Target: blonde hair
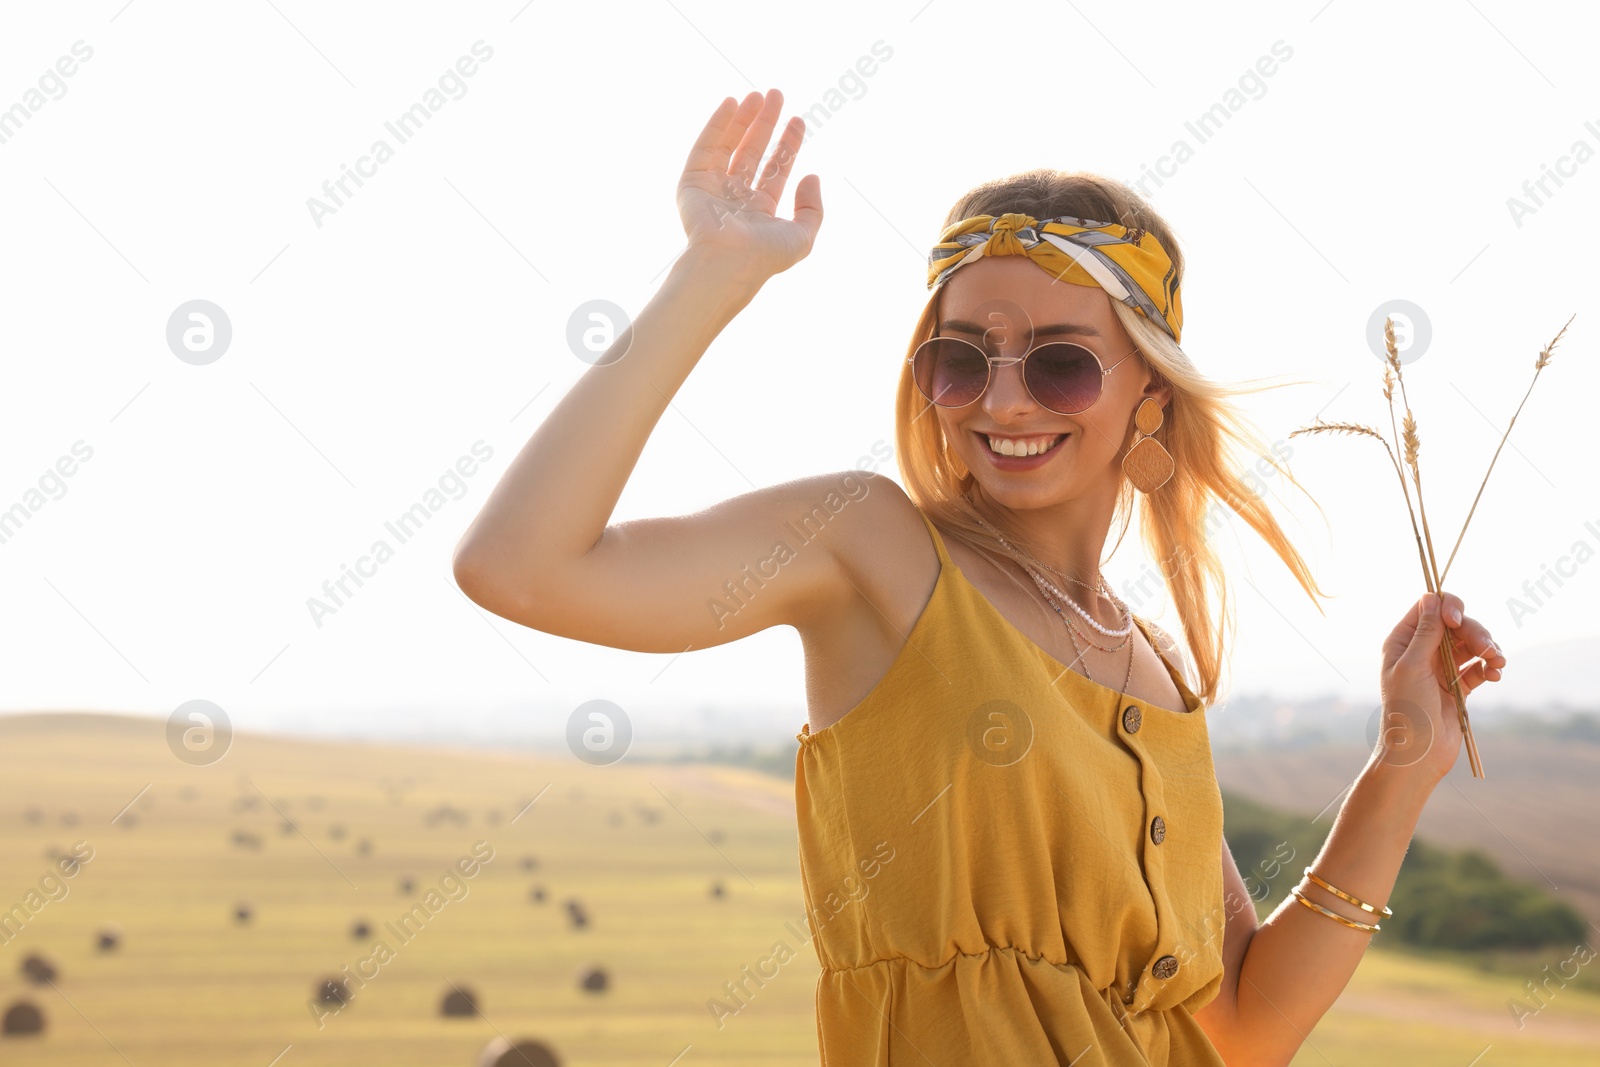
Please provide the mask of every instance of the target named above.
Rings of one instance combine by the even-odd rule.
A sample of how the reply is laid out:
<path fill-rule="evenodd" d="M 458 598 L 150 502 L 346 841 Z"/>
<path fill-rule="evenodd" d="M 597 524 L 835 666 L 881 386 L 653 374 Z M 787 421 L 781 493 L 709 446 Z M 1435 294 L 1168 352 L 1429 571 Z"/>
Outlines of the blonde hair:
<path fill-rule="evenodd" d="M 1208 706 L 1216 701 L 1225 650 L 1236 627 L 1224 572 L 1209 535 L 1207 513 L 1219 499 L 1253 527 L 1290 570 L 1320 612 L 1317 596 L 1327 597 L 1261 498 L 1228 463 L 1237 448 L 1258 455 L 1310 498 L 1229 398 L 1278 387 L 1255 379 L 1225 384 L 1205 377 L 1168 335 L 1138 312 L 1107 296 L 1107 301 L 1157 379 L 1173 388 L 1156 438 L 1173 457 L 1175 471 L 1167 483 L 1142 498 L 1140 517 L 1144 544 L 1158 564 L 1199 678 L 1189 685 Z M 1099 175 L 1041 168 L 980 185 L 961 197 L 947 215 L 945 226 L 976 215 L 1021 212 L 1037 218 L 1068 216 L 1146 229 L 1168 253 L 1181 285 L 1184 259 L 1170 226 L 1128 185 Z M 930 407 L 915 385 L 909 363 L 902 366 L 896 401 L 897 462 L 909 496 L 940 528 L 996 562 L 1020 557 L 994 542 L 969 494 L 976 480 L 948 446 L 937 418 L 924 418 Z M 907 356 L 937 331 L 941 290 L 930 299 L 915 328 Z M 1131 522 L 1135 488 L 1123 476 L 1114 512 L 1122 527 L 1108 557 L 1114 554 Z M 1003 514 L 984 516 L 1026 553 L 1037 549 L 1007 529 Z M 1213 618 L 1209 585 L 1215 589 L 1219 615 Z M 1131 418 L 1123 450 L 1132 443 Z"/>

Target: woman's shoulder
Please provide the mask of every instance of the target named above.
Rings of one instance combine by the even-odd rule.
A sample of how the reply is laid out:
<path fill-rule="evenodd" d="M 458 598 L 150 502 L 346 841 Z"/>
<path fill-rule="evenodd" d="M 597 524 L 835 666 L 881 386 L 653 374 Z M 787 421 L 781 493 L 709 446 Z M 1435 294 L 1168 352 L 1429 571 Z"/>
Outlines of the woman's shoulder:
<path fill-rule="evenodd" d="M 831 501 L 820 496 L 805 516 L 797 516 L 792 525 L 799 530 L 804 520 L 813 528 L 824 522 L 837 528 L 830 536 L 833 552 L 843 570 L 860 591 L 872 599 L 874 592 L 894 594 L 927 584 L 938 572 L 939 558 L 923 514 L 901 485 L 889 476 L 859 468 L 817 476 L 812 481 L 816 489 L 831 492 Z"/>

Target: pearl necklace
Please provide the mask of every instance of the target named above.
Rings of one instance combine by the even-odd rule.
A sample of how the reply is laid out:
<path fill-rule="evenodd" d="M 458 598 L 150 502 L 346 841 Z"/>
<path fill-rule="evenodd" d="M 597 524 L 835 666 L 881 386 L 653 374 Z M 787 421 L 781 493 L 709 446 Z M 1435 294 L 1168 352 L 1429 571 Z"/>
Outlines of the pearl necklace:
<path fill-rule="evenodd" d="M 1095 628 L 1107 636 L 1123 638 L 1117 644 L 1108 648 L 1095 644 L 1087 635 L 1083 635 L 1085 642 L 1102 651 L 1110 652 L 1119 650 L 1125 643 L 1130 645 L 1127 668 L 1123 685 L 1119 692 L 1126 693 L 1130 683 L 1135 650 L 1131 646 L 1131 634 L 1133 626 L 1131 609 L 1111 591 L 1101 575 L 1099 590 L 1121 609 L 1123 616 L 1123 627 L 1117 631 L 1111 631 L 1101 625 L 1080 605 L 1030 566 L 1022 565 L 1039 587 L 1047 603 L 1063 619 L 1075 652 L 1075 662 L 1084 663 L 1084 674 L 1090 681 L 1094 681 L 1084 661 L 1084 650 L 1078 648 L 1076 628 L 1051 594 L 1055 593 L 1064 599 Z M 1008 543 L 992 525 L 979 516 L 979 522 L 992 532 L 1001 544 L 1024 556 L 1028 555 Z M 1087 584 L 1064 575 L 1069 580 L 1088 588 Z"/>
<path fill-rule="evenodd" d="M 1102 625 L 1073 598 L 1030 567 L 1025 567 L 1043 592 L 1052 593 L 1066 602 L 1097 631 L 1109 638 L 1125 638 L 1130 635 L 1133 627 L 1132 614 L 1125 603 L 1115 596 L 1101 575 L 1099 592 L 1119 607 L 1122 617 L 1121 627 L 1114 631 Z M 980 516 L 979 521 L 990 530 L 1002 545 L 1021 555 L 1032 558 L 1006 541 L 995 528 Z M 1111 651 L 1121 647 L 1120 643 L 1111 649 L 1102 650 Z M 1085 583 L 1077 582 L 1088 587 Z"/>
<path fill-rule="evenodd" d="M 1096 643 L 1091 636 L 1077 627 L 1070 618 L 1063 613 L 1052 594 L 1061 595 L 1060 591 L 1029 566 L 1024 565 L 1024 569 L 1028 572 L 1038 586 L 1047 603 L 1062 616 L 1070 632 L 1081 638 L 1090 646 L 1105 652 L 1114 652 L 1119 650 L 1131 640 L 1131 613 L 1125 613 L 1129 621 L 1125 630 L 1108 635 L 1119 638 L 1116 644 L 1109 646 L 1102 646 Z M 1069 603 L 1082 614 L 1082 608 L 1067 597 Z"/>
<path fill-rule="evenodd" d="M 1050 596 L 1046 593 L 1045 598 L 1067 624 L 1070 639 L 1072 639 L 1074 650 L 1076 655 L 1075 662 L 1083 662 L 1084 651 L 1077 648 L 1077 640 L 1072 636 L 1075 629 L 1068 618 Z M 1131 675 L 1135 650 L 1130 646 L 1127 668 L 1124 681 L 1119 693 L 1126 693 L 1131 682 Z M 1124 641 L 1111 649 L 1100 649 L 1104 651 L 1113 651 L 1120 648 L 1123 643 L 1130 643 L 1130 639 L 1124 637 Z M 1090 681 L 1094 680 L 1084 662 L 1084 674 Z"/>

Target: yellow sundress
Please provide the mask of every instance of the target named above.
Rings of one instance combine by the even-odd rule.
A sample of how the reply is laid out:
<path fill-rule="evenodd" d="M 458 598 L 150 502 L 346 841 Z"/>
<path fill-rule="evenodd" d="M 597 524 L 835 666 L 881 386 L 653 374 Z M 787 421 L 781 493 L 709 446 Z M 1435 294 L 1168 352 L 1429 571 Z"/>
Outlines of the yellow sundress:
<path fill-rule="evenodd" d="M 1211 1067 L 1224 1063 L 1192 1015 L 1220 989 L 1223 973 L 1222 808 L 1201 700 L 1162 656 L 1185 702 L 1182 714 L 1111 689 L 1067 668 L 1012 625 L 952 562 L 939 531 L 924 513 L 941 565 L 934 592 L 884 679 L 842 719 L 815 733 L 802 724 L 795 779 L 801 872 L 811 936 L 822 970 L 815 994 L 822 1067 L 1072 1064 L 1076 1067 Z"/>

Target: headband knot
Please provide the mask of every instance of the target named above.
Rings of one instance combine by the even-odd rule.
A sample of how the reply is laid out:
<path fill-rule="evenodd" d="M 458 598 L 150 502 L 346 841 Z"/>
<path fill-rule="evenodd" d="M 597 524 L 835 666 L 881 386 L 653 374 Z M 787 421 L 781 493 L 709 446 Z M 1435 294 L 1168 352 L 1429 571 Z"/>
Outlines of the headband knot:
<path fill-rule="evenodd" d="M 1176 269 L 1161 244 L 1148 230 L 1068 216 L 1040 220 L 1024 213 L 1011 212 L 998 215 L 977 215 L 948 226 L 928 256 L 928 289 L 937 290 L 959 267 L 988 255 L 1024 255 L 1057 279 L 1079 285 L 1096 286 L 1162 328 L 1176 344 L 1181 339 L 1182 313 Z"/>
<path fill-rule="evenodd" d="M 989 255 L 1016 254 L 1026 254 L 1026 250 L 1038 244 L 1040 239 L 1033 225 L 1036 220 L 1024 214 L 1016 213 L 1006 213 L 992 219 L 989 226 Z"/>

